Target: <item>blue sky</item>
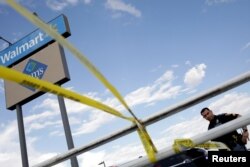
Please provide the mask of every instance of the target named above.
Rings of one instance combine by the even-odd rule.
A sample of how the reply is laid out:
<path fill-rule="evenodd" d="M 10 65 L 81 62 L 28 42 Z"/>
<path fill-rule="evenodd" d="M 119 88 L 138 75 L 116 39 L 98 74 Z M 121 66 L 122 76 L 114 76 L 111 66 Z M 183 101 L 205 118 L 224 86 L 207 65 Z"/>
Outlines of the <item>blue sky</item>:
<path fill-rule="evenodd" d="M 160 0 L 154 1 L 146 0 L 142 1 L 128 0 L 64 0 L 28 1 L 18 0 L 24 7 L 38 14 L 41 19 L 47 22 L 63 13 L 68 18 L 72 35 L 67 39 L 89 59 L 119 91 L 137 116 L 142 119 L 159 112 L 163 109 L 226 81 L 249 70 L 250 64 L 250 0 L 214 0 L 170 1 Z M 208 123 L 200 117 L 200 109 L 207 106 L 213 109 L 215 113 L 230 112 L 246 114 L 250 111 L 250 94 L 248 84 L 243 85 L 186 110 L 149 127 L 148 130 L 158 149 L 171 145 L 174 139 L 194 136 L 206 130 Z M 56 95 L 46 94 L 23 106 L 24 120 L 30 165 L 33 165 L 57 154 L 65 152 L 67 148 Z M 66 99 L 66 104 L 75 146 L 79 147 L 89 143 L 131 124 L 130 123 L 100 111 Z M 133 133 L 115 141 L 78 156 L 79 165 L 86 167 L 97 167 L 99 162 L 104 160 L 107 165 L 121 163 L 145 154 L 137 134 Z M 64 87 L 99 100 L 104 103 L 112 106 L 129 115 L 111 94 L 69 51 L 65 49 L 71 80 L 63 85 Z M 0 166 L 16 167 L 21 166 L 21 160 L 15 111 L 9 111 L 5 107 L 4 81 L 0 81 Z M 13 43 L 33 31 L 37 28 L 1 0 L 0 4 L 1 36 Z M 69 161 L 56 165 L 59 167 L 69 167 Z M 0 41 L 0 50 L 7 47 L 6 43 Z"/>

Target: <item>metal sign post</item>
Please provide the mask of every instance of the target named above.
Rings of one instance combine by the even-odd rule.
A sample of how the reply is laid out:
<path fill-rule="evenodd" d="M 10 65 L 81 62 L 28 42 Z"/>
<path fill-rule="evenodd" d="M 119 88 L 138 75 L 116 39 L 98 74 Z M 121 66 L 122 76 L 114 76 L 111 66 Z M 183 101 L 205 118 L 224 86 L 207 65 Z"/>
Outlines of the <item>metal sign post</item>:
<path fill-rule="evenodd" d="M 17 119 L 19 135 L 19 141 L 21 153 L 22 165 L 24 167 L 29 167 L 28 157 L 26 143 L 25 132 L 23 120 L 22 108 L 20 104 L 16 104 L 15 106 L 17 115 Z M 0 36 L 0 40 L 1 39 L 6 42 L 8 43 L 9 47 L 13 44 L 4 38 Z"/>
<path fill-rule="evenodd" d="M 29 167 L 27 151 L 25 135 L 25 133 L 23 119 L 22 109 L 21 105 L 16 105 L 17 118 L 18 124 L 19 136 L 21 152 L 22 164 L 23 167 Z"/>
<path fill-rule="evenodd" d="M 64 128 L 66 139 L 68 147 L 69 150 L 75 147 L 74 146 L 74 145 L 71 131 L 68 118 L 65 105 L 64 98 L 61 96 L 57 96 L 58 98 L 59 105 L 61 113 L 62 120 Z M 74 167 L 79 167 L 78 163 L 77 158 L 78 157 L 75 156 L 71 157 L 71 166 Z"/>

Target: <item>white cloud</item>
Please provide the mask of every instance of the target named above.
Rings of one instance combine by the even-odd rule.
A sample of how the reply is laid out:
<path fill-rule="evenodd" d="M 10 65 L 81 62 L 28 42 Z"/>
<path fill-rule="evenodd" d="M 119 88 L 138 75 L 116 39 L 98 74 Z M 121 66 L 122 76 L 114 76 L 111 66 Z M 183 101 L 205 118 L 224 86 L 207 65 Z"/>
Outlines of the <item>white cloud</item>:
<path fill-rule="evenodd" d="M 208 106 L 217 113 L 240 113 L 244 115 L 244 114 L 248 114 L 250 110 L 250 105 L 249 107 L 250 102 L 250 98 L 248 94 L 246 93 L 229 93 L 231 94 L 224 95 L 223 98 L 220 99 L 215 102 L 212 103 Z"/>
<path fill-rule="evenodd" d="M 136 142 L 127 144 L 125 145 L 117 145 L 110 147 L 108 151 L 107 150 L 97 151 L 90 151 L 78 156 L 79 166 L 96 167 L 102 162 L 105 161 L 105 165 L 108 166 L 116 165 L 125 163 L 130 160 L 137 158 L 142 155 L 146 155 L 145 154 L 142 143 L 138 142 L 140 141 L 138 139 L 136 144 Z"/>
<path fill-rule="evenodd" d="M 36 110 L 40 109 L 53 110 L 58 110 L 59 108 L 58 101 L 52 96 L 48 95 L 47 98 L 46 98 L 41 102 L 34 106 L 32 110 L 36 111 Z"/>
<path fill-rule="evenodd" d="M 81 125 L 76 131 L 77 132 L 73 132 L 73 135 L 78 135 L 90 133 L 95 132 L 98 128 L 114 119 L 114 116 L 112 116 L 109 114 L 105 113 L 101 111 L 92 110 L 90 117 L 89 115 L 89 120 L 88 120 Z"/>
<path fill-rule="evenodd" d="M 112 10 L 114 11 L 125 12 L 130 14 L 136 17 L 141 17 L 141 12 L 132 5 L 131 4 L 127 4 L 121 0 L 107 0 L 106 5 L 107 8 Z"/>
<path fill-rule="evenodd" d="M 1 127 L 0 140 L 0 166 L 7 167 L 21 167 L 22 163 L 21 158 L 20 147 L 18 133 L 18 129 L 16 120 L 14 121 L 8 122 L 5 126 Z M 41 161 L 48 159 L 48 158 L 56 155 L 56 153 L 41 153 L 36 150 L 36 148 L 34 144 L 38 141 L 38 138 L 34 137 L 32 137 L 26 134 L 26 142 L 28 154 L 29 164 L 35 164 Z M 61 164 L 56 167 L 65 167 L 67 166 Z"/>
<path fill-rule="evenodd" d="M 15 150 L 18 145 L 17 138 L 17 125 L 15 121 L 13 121 L 11 122 L 6 125 L 5 126 L 1 131 L 2 131 L 0 135 L 0 142 L 1 146 L 5 146 L 4 147 L 0 147 L 0 152 L 6 152 L 10 151 Z"/>
<path fill-rule="evenodd" d="M 142 103 L 146 103 L 146 101 L 144 100 L 146 100 L 150 97 L 151 93 L 152 92 L 154 88 L 153 88 L 149 86 L 145 87 L 143 87 L 136 90 L 128 94 L 125 98 L 125 99 L 128 103 L 130 106 L 134 106 Z"/>
<path fill-rule="evenodd" d="M 168 83 L 168 82 L 173 80 L 174 79 L 173 72 L 174 71 L 166 71 L 162 76 L 155 81 L 156 84 L 161 84 Z"/>
<path fill-rule="evenodd" d="M 65 1 L 72 5 L 76 5 L 77 4 L 79 0 L 67 0 Z M 83 1 L 85 2 L 87 0 Z M 89 0 L 88 0 L 89 2 L 91 1 Z"/>
<path fill-rule="evenodd" d="M 48 95 L 48 97 L 42 101 L 42 102 L 37 105 L 34 106 L 32 110 L 36 111 L 40 109 L 45 110 L 53 111 L 50 113 L 55 113 L 53 115 L 59 114 L 59 107 L 58 100 L 54 95 L 52 96 Z M 92 108 L 81 103 L 77 102 L 64 98 L 65 104 L 67 109 L 67 113 L 70 115 L 71 114 L 83 113 L 81 112 L 87 111 L 91 109 Z M 91 92 L 85 95 L 86 96 L 92 98 L 96 100 L 100 100 L 97 94 Z M 56 112 L 53 112 L 54 110 Z"/>
<path fill-rule="evenodd" d="M 42 122 L 37 122 L 35 121 L 33 122 L 27 126 L 26 127 L 26 132 L 27 134 L 33 131 L 36 131 L 50 127 L 58 127 L 62 126 L 62 121 L 60 120 L 52 121 L 48 121 L 48 119 L 45 123 L 44 119 Z"/>
<path fill-rule="evenodd" d="M 71 6 L 77 5 L 79 1 L 80 0 L 47 0 L 46 2 L 47 6 L 53 10 L 57 11 L 61 11 L 62 10 L 70 5 Z"/>
<path fill-rule="evenodd" d="M 172 98 L 178 95 L 181 90 L 181 86 L 173 86 L 172 83 L 173 79 L 174 81 L 174 76 L 172 71 L 166 71 L 163 75 L 156 80 L 152 85 L 139 88 L 125 96 L 125 99 L 129 106 L 131 107 L 144 104 L 151 105 L 159 101 L 166 99 Z M 89 110 L 88 113 L 90 112 L 90 115 L 88 115 L 81 126 L 74 132 L 72 133 L 75 135 L 79 135 L 88 133 L 92 133 L 105 124 L 106 124 L 114 119 L 112 115 L 104 113 L 103 111 L 92 109 L 94 110 Z M 120 111 L 124 110 L 124 107 L 114 98 L 109 98 L 105 100 L 98 99 L 99 101 Z M 71 108 L 76 108 L 71 105 L 70 109 Z"/>
<path fill-rule="evenodd" d="M 234 1 L 236 0 L 206 0 L 205 4 L 210 6 L 213 5 L 222 4 L 229 3 Z"/>
<path fill-rule="evenodd" d="M 204 64 L 201 64 L 197 65 L 189 70 L 188 71 L 185 75 L 184 79 L 184 83 L 189 87 L 194 87 L 198 85 L 203 81 L 201 80 L 205 77 L 205 73 L 206 65 Z"/>
<path fill-rule="evenodd" d="M 33 162 L 31 163 L 34 165 L 39 164 L 37 163 L 43 162 L 50 158 L 55 156 L 59 154 L 57 153 L 44 153 L 46 154 L 41 154 L 34 158 Z M 70 166 L 65 163 L 59 163 L 59 164 L 52 166 L 55 167 L 65 167 Z"/>
<path fill-rule="evenodd" d="M 120 145 L 113 148 L 112 153 L 111 155 L 110 153 L 105 155 L 105 160 L 107 160 L 107 163 L 111 165 L 118 164 L 126 163 L 128 161 L 139 157 L 140 156 L 145 155 L 145 152 L 143 146 L 138 137 L 138 138 L 137 142 L 131 143 L 121 146 Z M 127 158 L 124 158 L 125 157 Z"/>
<path fill-rule="evenodd" d="M 136 17 L 141 17 L 141 11 L 140 11 L 135 7 L 133 5 L 129 4 L 126 3 L 121 0 L 106 0 L 105 5 L 106 8 L 116 12 L 112 16 L 116 18 L 121 16 L 121 13 L 118 12 L 122 12 L 130 14 Z M 47 6 L 53 10 L 57 11 L 61 11 L 67 7 L 77 5 L 81 1 L 86 5 L 91 3 L 93 1 L 91 0 L 47 0 L 46 2 Z"/>
<path fill-rule="evenodd" d="M 82 1 L 86 4 L 89 4 L 93 1 L 91 0 L 84 0 Z"/>
<path fill-rule="evenodd" d="M 178 64 L 174 64 L 172 65 L 171 66 L 171 67 L 176 68 L 180 67 L 179 66 Z"/>
<path fill-rule="evenodd" d="M 172 98 L 178 95 L 180 91 L 181 87 L 182 86 L 172 86 L 171 82 L 172 82 L 174 78 L 173 73 L 172 71 L 166 71 L 162 76 L 155 81 L 152 85 L 148 86 L 142 87 L 132 92 L 125 96 L 125 99 L 129 106 L 132 107 L 137 105 L 146 104 L 152 104 L 157 102 L 158 101 L 170 98 Z M 85 119 L 83 123 L 73 134 L 76 135 L 91 133 L 95 131 L 100 127 L 106 124 L 114 119 L 114 117 L 101 111 L 97 110 L 93 110 L 88 117 L 88 119 Z M 125 108 L 114 98 L 109 98 L 104 101 L 99 99 L 99 101 L 101 101 L 105 104 L 114 108 L 118 109 L 118 111 L 123 111 L 121 110 Z"/>
<path fill-rule="evenodd" d="M 0 138 L 0 166 L 17 167 L 17 164 L 20 164 L 21 167 L 21 165 L 20 148 L 18 140 L 18 136 L 17 125 L 16 121 L 12 121 L 5 125 L 5 127 L 1 129 Z"/>
<path fill-rule="evenodd" d="M 198 112 L 197 111 L 197 116 L 194 116 L 192 119 L 183 121 L 174 125 L 170 126 L 163 131 L 163 134 L 165 134 L 165 136 L 169 136 L 167 138 L 170 143 L 173 142 L 174 139 L 185 138 L 189 138 L 194 136 L 202 132 L 205 132 L 207 128 L 207 123 L 203 120 L 202 119 Z M 186 130 L 189 129 L 188 131 Z"/>
<path fill-rule="evenodd" d="M 172 83 L 173 79 L 174 81 L 174 76 L 172 71 L 166 71 L 163 75 L 154 82 L 154 84 L 148 86 L 142 87 L 128 94 L 125 98 L 125 99 L 131 107 L 132 106 L 143 104 L 151 104 L 161 100 L 172 98 L 178 95 L 181 89 L 181 86 L 173 86 Z"/>
<path fill-rule="evenodd" d="M 115 118 L 114 116 L 106 112 L 91 107 L 87 107 L 85 106 L 87 105 L 79 104 L 86 107 L 80 107 L 83 109 L 81 110 L 80 110 L 76 113 L 81 113 L 85 112 L 85 120 L 81 121 L 83 120 L 80 118 L 74 117 L 74 122 L 83 122 L 82 125 L 73 132 L 73 135 L 79 135 L 83 134 L 92 133 L 96 131 L 97 129 L 110 122 Z M 101 102 L 119 111 L 120 111 L 125 108 L 118 102 L 116 98 L 112 97 L 113 98 L 108 98 L 104 100 L 100 98 L 98 98 L 97 94 L 96 94 L 92 96 L 92 98 Z M 71 105 L 69 105 L 71 109 L 69 110 L 72 110 L 72 103 L 74 103 L 76 106 L 77 104 L 76 102 L 71 102 Z"/>
<path fill-rule="evenodd" d="M 154 83 L 148 86 L 142 87 L 128 94 L 125 99 L 130 107 L 144 104 L 148 105 L 152 105 L 157 102 L 166 99 L 174 98 L 176 96 L 181 92 L 181 86 L 171 84 L 174 79 L 173 71 L 166 71 L 162 76 L 157 79 Z M 111 115 L 97 109 L 92 108 L 80 103 L 65 99 L 66 108 L 68 113 L 71 124 L 77 126 L 81 124 L 81 126 L 76 128 L 72 131 L 74 135 L 78 135 L 95 132 L 97 129 L 110 122 L 115 118 Z M 32 115 L 25 117 L 25 125 L 27 129 L 27 133 L 31 133 L 34 131 L 51 128 L 52 132 L 50 132 L 50 135 L 60 135 L 63 133 L 58 133 L 58 129 L 61 125 L 60 111 L 57 99 L 53 96 L 48 96 L 37 105 L 33 107 Z M 86 96 L 90 97 L 110 106 L 120 111 L 125 111 L 124 107 L 113 97 L 111 98 L 101 99 L 98 93 L 94 92 L 89 92 Z M 84 117 L 86 119 L 81 119 Z"/>
<path fill-rule="evenodd" d="M 98 164 L 104 160 L 104 157 L 106 153 L 105 151 L 94 152 L 90 151 L 91 152 L 87 152 L 79 156 L 78 160 L 79 162 L 79 166 L 94 167 L 100 166 Z M 107 165 L 107 162 L 106 163 Z"/>
<path fill-rule="evenodd" d="M 20 165 L 20 166 L 21 167 L 21 163 L 22 163 L 20 157 L 20 153 L 15 151 L 11 152 L 4 152 L 0 153 L 0 165 L 2 166 L 15 167 L 19 167 L 18 165 Z M 17 150 L 19 148 L 18 146 Z"/>
<path fill-rule="evenodd" d="M 34 131 L 45 129 L 49 129 L 54 130 L 49 134 L 55 136 L 57 135 L 61 137 L 62 133 L 58 133 L 58 128 L 61 128 L 62 124 L 59 107 L 58 100 L 53 96 L 49 95 L 42 101 L 37 105 L 34 106 L 31 113 L 33 114 L 25 117 L 24 120 L 26 128 L 26 131 L 28 134 Z M 66 108 L 71 125 L 76 125 L 83 124 L 73 132 L 74 135 L 78 135 L 82 134 L 91 133 L 95 131 L 104 124 L 110 122 L 113 118 L 113 116 L 104 112 L 99 110 L 71 100 L 65 99 Z M 91 98 L 99 101 L 115 108 L 122 108 L 122 107 L 115 98 L 107 98 L 106 100 L 102 100 L 96 92 L 90 92 L 85 95 Z M 85 120 L 82 120 L 84 116 Z"/>
<path fill-rule="evenodd" d="M 61 2 L 57 0 L 47 0 L 46 2 L 47 6 L 53 10 L 57 11 L 61 11 L 62 10 L 66 7 L 67 7 L 67 3 L 65 1 L 61 1 Z"/>

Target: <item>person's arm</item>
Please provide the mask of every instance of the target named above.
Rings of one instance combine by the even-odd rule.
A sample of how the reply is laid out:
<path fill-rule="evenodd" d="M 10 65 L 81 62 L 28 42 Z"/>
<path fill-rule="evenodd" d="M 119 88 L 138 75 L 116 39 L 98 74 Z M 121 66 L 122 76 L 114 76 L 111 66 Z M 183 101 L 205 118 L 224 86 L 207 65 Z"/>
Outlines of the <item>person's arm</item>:
<path fill-rule="evenodd" d="M 245 144 L 247 144 L 247 142 L 249 139 L 249 135 L 247 127 L 246 126 L 241 129 L 243 129 L 242 136 L 242 142 Z"/>
<path fill-rule="evenodd" d="M 242 127 L 243 132 L 242 133 L 242 142 L 245 144 L 247 144 L 247 142 L 249 139 L 249 135 L 247 126 L 243 126 L 245 127 Z M 239 114 L 238 113 L 237 118 L 242 116 Z"/>

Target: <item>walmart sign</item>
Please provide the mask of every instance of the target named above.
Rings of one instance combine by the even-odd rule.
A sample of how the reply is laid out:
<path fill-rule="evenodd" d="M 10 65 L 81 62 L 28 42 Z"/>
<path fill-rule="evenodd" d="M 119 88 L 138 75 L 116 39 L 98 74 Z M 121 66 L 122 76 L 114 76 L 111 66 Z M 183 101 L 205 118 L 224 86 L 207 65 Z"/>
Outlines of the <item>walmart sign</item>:
<path fill-rule="evenodd" d="M 54 41 L 51 37 L 41 30 L 39 29 L 38 29 L 23 38 L 7 48 L 0 52 L 0 65 L 8 67 L 19 62 L 28 56 L 34 53 L 43 48 L 48 44 L 54 42 Z M 61 15 L 56 18 L 48 23 L 51 27 L 52 28 L 57 30 L 59 34 L 64 35 L 62 36 L 66 37 L 70 36 L 70 32 L 68 23 L 67 18 L 63 15 Z"/>

